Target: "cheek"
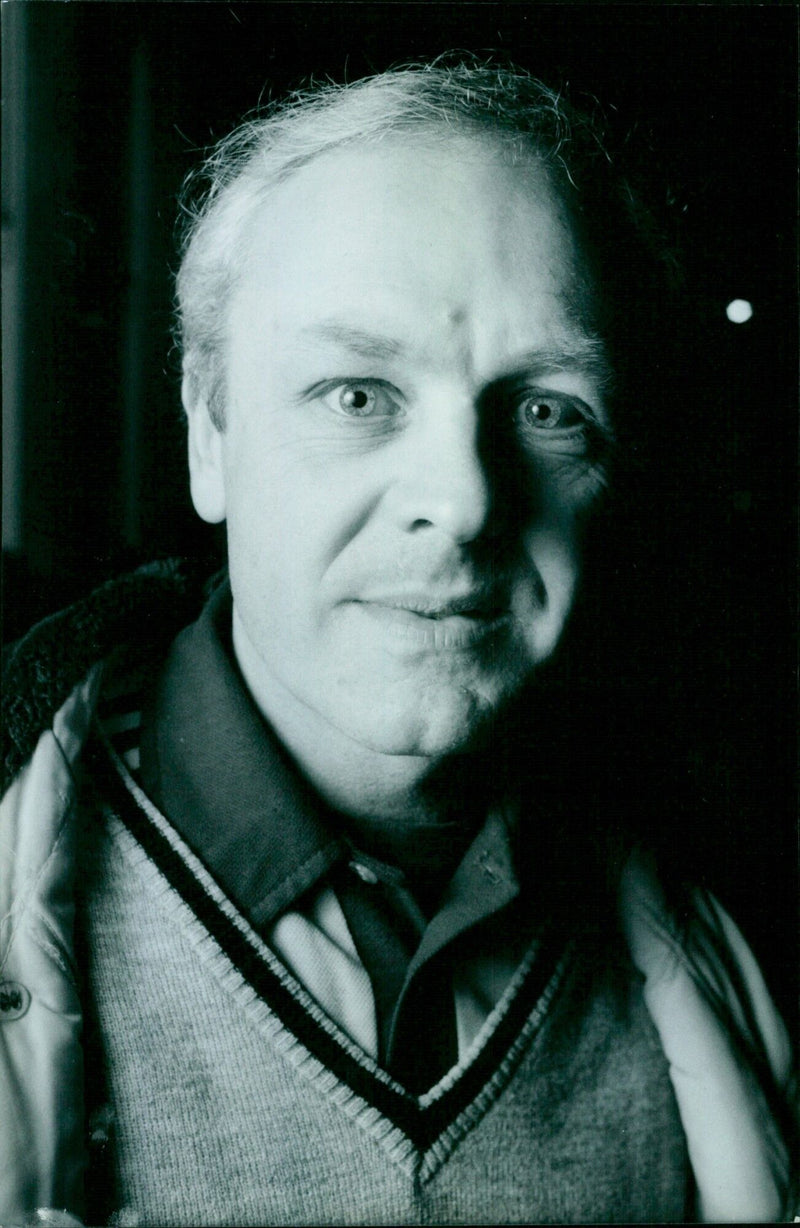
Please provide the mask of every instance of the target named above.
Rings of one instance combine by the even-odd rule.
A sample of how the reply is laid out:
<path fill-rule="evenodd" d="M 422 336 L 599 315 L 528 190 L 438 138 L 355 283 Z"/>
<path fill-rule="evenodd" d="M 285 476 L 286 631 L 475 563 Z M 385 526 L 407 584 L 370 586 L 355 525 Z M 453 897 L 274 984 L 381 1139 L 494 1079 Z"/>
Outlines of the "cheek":
<path fill-rule="evenodd" d="M 242 603 L 246 600 L 253 616 L 277 633 L 278 624 L 301 628 L 315 621 L 325 604 L 330 588 L 329 575 L 335 578 L 337 561 L 344 550 L 349 550 L 363 520 L 357 482 L 350 476 L 324 471 L 291 448 L 278 446 L 266 451 L 242 446 L 230 451 L 229 464 L 227 535 L 230 572 Z"/>
<path fill-rule="evenodd" d="M 544 591 L 546 607 L 553 612 L 568 613 L 582 569 L 580 544 L 574 518 L 561 517 L 531 528 L 525 537 L 525 550 L 541 580 Z"/>
<path fill-rule="evenodd" d="M 532 475 L 532 485 L 537 494 L 523 539 L 525 551 L 541 576 L 551 601 L 560 596 L 561 602 L 570 601 L 583 571 L 583 543 L 587 527 L 596 513 L 606 489 L 606 471 L 604 466 L 573 458 L 545 457 Z"/>
<path fill-rule="evenodd" d="M 525 552 L 534 573 L 537 591 L 535 608 L 524 608 L 520 621 L 523 628 L 522 635 L 532 660 L 537 663 L 547 660 L 557 648 L 573 606 L 581 572 L 581 559 L 574 533 L 571 529 L 538 526 L 525 535 L 524 544 Z"/>
<path fill-rule="evenodd" d="M 567 533 L 571 522 L 585 521 L 602 498 L 608 484 L 608 467 L 607 458 L 588 455 L 572 455 L 566 452 L 540 450 L 538 455 L 530 459 L 528 475 L 531 490 L 535 492 L 535 501 L 538 513 L 545 521 L 559 522 Z"/>
<path fill-rule="evenodd" d="M 292 501 L 300 491 L 286 463 L 281 463 L 280 449 L 268 446 L 252 432 L 243 431 L 227 440 L 226 467 L 227 535 L 229 566 L 234 594 L 246 621 L 275 621 L 270 612 L 296 588 L 297 553 L 302 542 L 295 533 L 295 525 L 304 523 L 301 512 Z"/>
<path fill-rule="evenodd" d="M 234 423 L 226 441 L 225 472 L 229 534 L 238 538 L 243 546 L 251 538 L 254 549 L 285 540 L 298 523 L 302 524 L 309 515 L 314 497 L 314 484 L 290 440 L 283 439 L 276 428 L 278 424 L 264 413 L 240 414 L 240 423 Z"/>

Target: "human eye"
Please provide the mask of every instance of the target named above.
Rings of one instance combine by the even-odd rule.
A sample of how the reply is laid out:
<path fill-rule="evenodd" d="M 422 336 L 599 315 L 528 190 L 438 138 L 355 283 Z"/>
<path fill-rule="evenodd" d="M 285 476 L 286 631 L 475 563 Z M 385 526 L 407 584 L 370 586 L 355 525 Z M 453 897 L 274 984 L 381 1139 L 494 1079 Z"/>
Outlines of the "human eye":
<path fill-rule="evenodd" d="M 516 395 L 515 402 L 515 415 L 518 427 L 523 431 L 537 433 L 555 433 L 574 432 L 585 428 L 594 422 L 594 416 L 586 404 L 577 397 L 563 393 L 534 389 L 526 389 Z"/>
<path fill-rule="evenodd" d="M 551 452 L 574 456 L 585 456 L 596 451 L 597 446 L 610 441 L 610 432 L 587 403 L 575 394 L 527 385 L 512 394 L 512 412 L 514 428 L 523 448 L 532 451 L 545 449 Z"/>
<path fill-rule="evenodd" d="M 396 417 L 402 410 L 402 394 L 391 385 L 379 379 L 330 381 L 315 392 L 315 397 L 324 407 L 341 416 L 354 419 L 380 419 Z"/>

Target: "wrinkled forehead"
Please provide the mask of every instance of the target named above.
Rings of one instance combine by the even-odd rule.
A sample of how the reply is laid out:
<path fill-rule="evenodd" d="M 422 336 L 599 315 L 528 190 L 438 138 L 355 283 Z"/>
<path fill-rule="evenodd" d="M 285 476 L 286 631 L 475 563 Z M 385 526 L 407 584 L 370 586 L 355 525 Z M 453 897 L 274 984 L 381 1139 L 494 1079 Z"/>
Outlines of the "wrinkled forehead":
<path fill-rule="evenodd" d="M 572 205 L 567 188 L 569 179 L 552 160 L 539 153 L 530 137 L 505 130 L 439 122 L 398 132 L 352 140 L 320 150 L 253 195 L 253 206 L 244 226 L 244 248 L 269 221 L 270 207 L 285 224 L 285 200 L 319 199 L 327 223 L 333 222 L 339 209 L 379 207 L 377 199 L 382 187 L 387 205 L 397 198 L 403 186 L 408 194 L 415 192 L 432 207 L 467 197 L 485 220 L 488 206 L 499 212 L 504 199 L 509 203 L 524 194 L 558 218 L 566 231 L 573 231 Z M 328 196 L 344 178 L 348 180 L 347 195 Z M 435 193 L 431 192 L 432 171 L 437 181 Z"/>
<path fill-rule="evenodd" d="M 369 296 L 372 310 L 399 297 L 426 313 L 461 310 L 465 303 L 478 310 L 482 293 L 491 306 L 524 302 L 528 287 L 551 298 L 563 320 L 590 315 L 594 285 L 569 206 L 545 164 L 528 146 L 491 135 L 434 130 L 349 145 L 319 154 L 266 194 L 243 229 L 238 278 L 256 310 L 253 295 L 280 296 L 284 311 L 305 313 L 314 303 L 329 310 L 340 300 Z"/>

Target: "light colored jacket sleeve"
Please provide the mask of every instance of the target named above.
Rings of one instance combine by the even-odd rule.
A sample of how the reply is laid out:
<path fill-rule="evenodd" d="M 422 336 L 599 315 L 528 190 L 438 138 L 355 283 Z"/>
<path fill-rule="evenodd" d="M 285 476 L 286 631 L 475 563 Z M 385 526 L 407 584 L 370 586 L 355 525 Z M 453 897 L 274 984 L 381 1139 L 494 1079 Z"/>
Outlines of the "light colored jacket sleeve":
<path fill-rule="evenodd" d="M 622 920 L 633 961 L 645 978 L 644 997 L 667 1057 L 697 1189 L 697 1218 L 702 1222 L 772 1222 L 792 1219 L 792 1168 L 798 1157 L 791 1154 L 797 1127 L 797 1089 L 790 1042 L 752 953 L 731 919 L 708 892 L 693 892 L 689 917 L 679 926 L 668 909 L 651 862 L 636 853 L 623 873 L 621 898 Z"/>
<path fill-rule="evenodd" d="M 84 1165 L 81 1019 L 73 952 L 75 825 L 71 820 L 74 790 L 72 772 L 91 719 L 97 676 L 96 670 L 55 717 L 53 729 L 42 734 L 31 760 L 7 792 L 0 807 L 0 979 L 5 997 L 0 1033 L 0 1224 L 34 1223 L 73 1224 L 81 1213 Z"/>

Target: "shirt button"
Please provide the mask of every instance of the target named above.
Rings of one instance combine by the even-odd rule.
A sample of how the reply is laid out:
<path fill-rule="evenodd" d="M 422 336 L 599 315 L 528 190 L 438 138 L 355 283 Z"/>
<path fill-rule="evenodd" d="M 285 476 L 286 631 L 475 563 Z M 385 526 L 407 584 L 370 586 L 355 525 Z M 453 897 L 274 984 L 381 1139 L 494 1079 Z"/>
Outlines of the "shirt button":
<path fill-rule="evenodd" d="M 370 868 L 356 861 L 351 861 L 349 864 L 354 873 L 365 883 L 373 885 L 377 884 L 379 880 L 377 874 Z"/>
<path fill-rule="evenodd" d="M 8 1022 L 18 1019 L 26 1013 L 30 1004 L 30 992 L 18 982 L 5 980 L 0 983 L 0 1020 Z"/>
<path fill-rule="evenodd" d="M 486 850 L 480 855 L 479 862 L 485 878 L 494 886 L 503 882 L 505 877 L 503 867 L 495 858 L 490 851 Z"/>

